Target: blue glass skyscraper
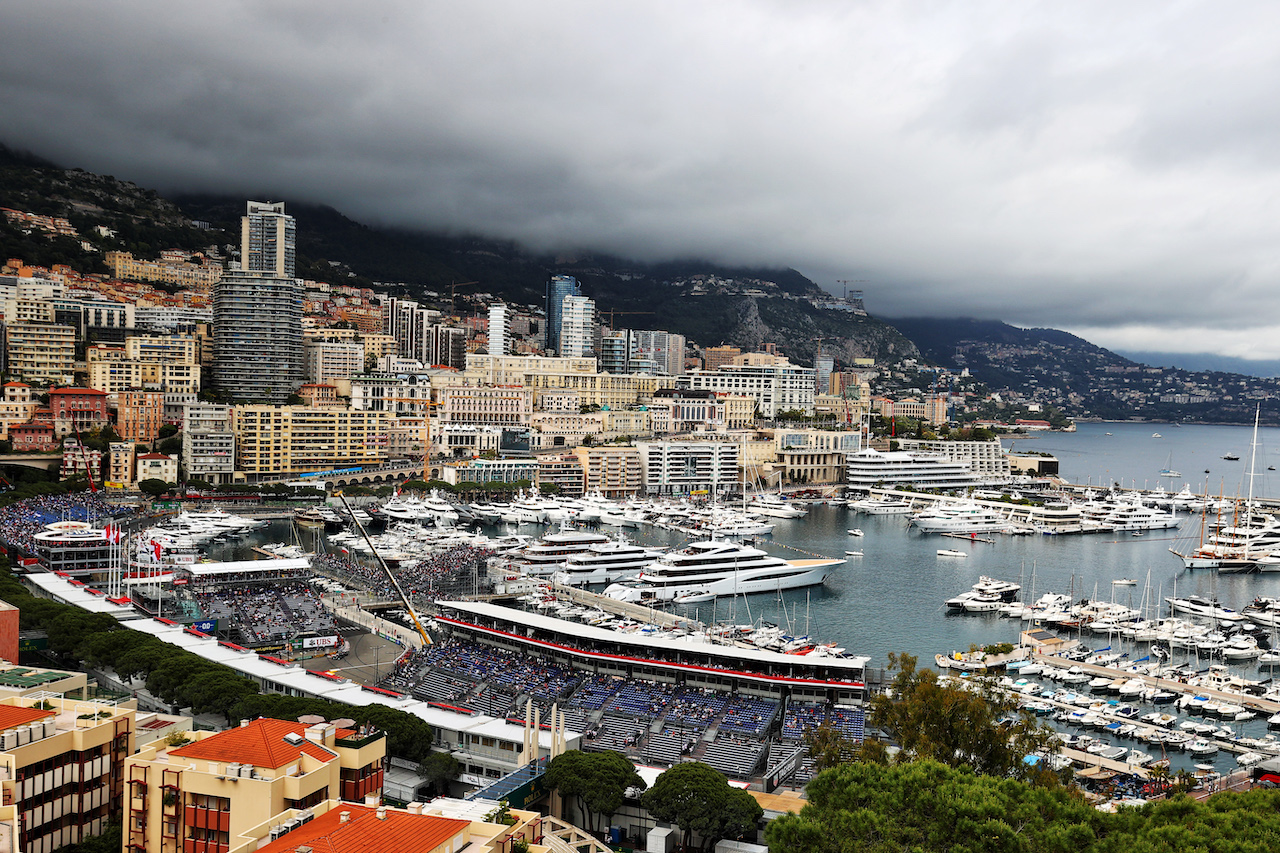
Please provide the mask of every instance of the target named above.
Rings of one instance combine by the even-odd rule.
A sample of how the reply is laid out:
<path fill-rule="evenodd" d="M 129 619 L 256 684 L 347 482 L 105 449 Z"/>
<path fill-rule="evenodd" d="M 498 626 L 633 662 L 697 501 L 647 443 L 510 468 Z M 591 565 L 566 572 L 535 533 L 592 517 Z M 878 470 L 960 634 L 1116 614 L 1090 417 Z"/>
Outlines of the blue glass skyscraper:
<path fill-rule="evenodd" d="M 566 296 L 582 296 L 581 287 L 574 277 L 557 275 L 550 278 L 547 285 L 546 298 L 546 323 L 545 348 L 548 353 L 560 354 L 561 335 L 563 312 L 563 301 Z"/>

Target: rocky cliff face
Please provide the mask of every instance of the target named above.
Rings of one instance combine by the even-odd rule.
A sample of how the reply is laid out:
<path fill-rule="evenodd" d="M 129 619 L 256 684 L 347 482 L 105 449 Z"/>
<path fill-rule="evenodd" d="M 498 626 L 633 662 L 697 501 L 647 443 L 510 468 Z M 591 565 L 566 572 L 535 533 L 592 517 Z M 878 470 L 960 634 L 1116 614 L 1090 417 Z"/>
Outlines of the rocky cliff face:
<path fill-rule="evenodd" d="M 773 343 L 796 363 L 811 365 L 819 350 L 833 357 L 838 366 L 850 366 L 858 358 L 871 358 L 882 363 L 896 362 L 904 358 L 918 358 L 920 354 L 914 344 L 894 328 L 872 317 L 817 307 L 805 300 L 768 297 L 739 296 L 721 300 L 710 297 L 682 299 L 689 337 L 707 345 L 722 343 L 738 346 L 745 351 L 758 350 L 766 343 Z M 708 327 L 711 315 L 719 314 L 726 319 L 719 339 L 707 335 L 700 327 Z"/>

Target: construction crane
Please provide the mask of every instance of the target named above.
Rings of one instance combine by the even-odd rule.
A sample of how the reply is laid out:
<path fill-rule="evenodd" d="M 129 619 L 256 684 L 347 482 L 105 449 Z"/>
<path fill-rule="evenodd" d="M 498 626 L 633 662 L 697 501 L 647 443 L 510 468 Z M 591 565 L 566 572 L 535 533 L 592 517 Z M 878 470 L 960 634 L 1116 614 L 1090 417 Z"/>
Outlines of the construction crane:
<path fill-rule="evenodd" d="M 606 310 L 599 313 L 609 315 L 609 321 L 608 325 L 609 331 L 613 331 L 613 319 L 615 315 L 652 315 L 656 313 L 652 311 L 621 311 L 613 309 Z"/>
<path fill-rule="evenodd" d="M 456 292 L 457 288 L 480 284 L 479 280 L 461 283 L 451 282 L 450 287 L 451 294 L 450 299 L 450 315 L 455 314 L 455 306 Z"/>
<path fill-rule="evenodd" d="M 391 583 L 426 646 L 432 645 L 432 640 L 423 627 L 415 610 L 396 577 L 370 539 L 366 530 L 352 510 L 342 491 L 336 491 L 335 496 L 341 499 L 343 505 L 348 515 L 359 531 L 366 544 Z"/>

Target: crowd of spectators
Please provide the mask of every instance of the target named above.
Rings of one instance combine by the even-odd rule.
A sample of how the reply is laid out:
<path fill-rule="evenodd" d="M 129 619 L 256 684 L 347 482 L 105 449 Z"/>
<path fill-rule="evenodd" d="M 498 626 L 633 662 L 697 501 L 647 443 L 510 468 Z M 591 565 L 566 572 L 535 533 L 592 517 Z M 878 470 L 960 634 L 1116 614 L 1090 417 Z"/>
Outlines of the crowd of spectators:
<path fill-rule="evenodd" d="M 132 509 L 107 505 L 97 493 L 88 492 L 70 494 L 41 496 L 24 499 L 0 508 L 0 539 L 6 547 L 13 548 L 32 554 L 35 541 L 33 537 L 51 523 L 66 520 L 100 522 L 104 523 L 107 519 L 132 513 Z"/>
<path fill-rule="evenodd" d="M 226 587 L 211 591 L 195 592 L 194 596 L 205 618 L 225 620 L 246 645 L 250 645 L 291 639 L 299 635 L 312 634 L 329 637 L 337 633 L 338 627 L 334 617 L 323 608 L 316 593 L 303 583 L 291 583 L 249 586 Z"/>
<path fill-rule="evenodd" d="M 494 551 L 465 545 L 456 545 L 390 569 L 406 595 L 412 599 L 432 601 L 444 597 L 450 597 L 461 589 L 470 590 L 472 573 L 483 566 Z M 313 561 L 313 565 L 325 572 L 350 579 L 374 595 L 389 598 L 397 594 L 380 566 L 355 559 L 349 554 L 338 553 L 319 556 Z"/>

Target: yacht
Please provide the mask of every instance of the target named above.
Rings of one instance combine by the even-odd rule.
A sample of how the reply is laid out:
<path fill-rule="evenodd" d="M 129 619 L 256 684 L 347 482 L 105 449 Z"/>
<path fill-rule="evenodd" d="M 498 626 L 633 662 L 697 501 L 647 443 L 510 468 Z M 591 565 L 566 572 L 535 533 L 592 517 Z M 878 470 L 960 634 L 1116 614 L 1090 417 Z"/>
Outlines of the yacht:
<path fill-rule="evenodd" d="M 1170 605 L 1171 611 L 1209 618 L 1221 622 L 1237 622 L 1242 621 L 1243 617 L 1239 612 L 1224 607 L 1216 600 L 1210 600 L 1195 595 L 1184 598 L 1166 598 L 1166 602 Z"/>
<path fill-rule="evenodd" d="M 849 508 L 858 512 L 873 515 L 894 515 L 909 514 L 912 510 L 912 505 L 906 501 L 890 498 L 867 498 L 849 502 Z"/>
<path fill-rule="evenodd" d="M 973 503 L 966 502 L 958 504 L 937 506 L 931 511 L 919 514 L 912 519 L 911 524 L 923 533 L 976 533 L 1008 530 L 1011 525 L 1006 518 L 992 511 Z"/>
<path fill-rule="evenodd" d="M 797 518 L 806 516 L 808 511 L 802 507 L 786 502 L 778 495 L 770 493 L 757 493 L 747 503 L 745 508 L 747 512 L 775 518 Z"/>
<path fill-rule="evenodd" d="M 550 575 L 571 557 L 587 551 L 594 545 L 608 544 L 611 540 L 605 535 L 577 529 L 562 524 L 559 531 L 547 534 L 543 537 L 510 554 L 510 559 L 520 564 L 525 573 L 536 575 Z"/>
<path fill-rule="evenodd" d="M 985 576 L 981 576 L 971 589 L 945 602 L 947 608 L 952 610 L 971 609 L 967 606 L 969 602 L 985 602 L 990 599 L 994 598 L 996 605 L 987 609 L 993 610 L 998 609 L 998 604 L 1010 602 L 1014 599 L 1021 588 L 1020 584 L 996 579 Z"/>
<path fill-rule="evenodd" d="M 618 600 L 632 602 L 668 601 L 684 595 L 703 591 L 721 595 L 733 595 L 738 593 L 771 592 L 821 584 L 843 559 L 816 559 L 784 560 L 757 548 L 721 540 L 710 540 L 693 543 L 679 550 L 666 553 L 631 581 L 616 583 L 606 588 L 605 595 Z"/>
<path fill-rule="evenodd" d="M 1157 529 L 1177 528 L 1182 521 L 1172 512 L 1166 512 L 1148 507 L 1135 502 L 1120 502 L 1103 520 L 1103 524 L 1119 531 L 1143 531 Z"/>
<path fill-rule="evenodd" d="M 434 490 L 431 494 L 423 498 L 412 496 L 397 496 L 390 499 L 378 510 L 378 514 L 391 521 L 406 521 L 420 523 L 452 524 L 459 520 L 459 513 Z"/>
<path fill-rule="evenodd" d="M 614 582 L 624 577 L 635 574 L 651 564 L 662 555 L 662 551 L 646 548 L 620 539 L 591 545 L 587 549 L 570 555 L 553 575 L 554 582 L 575 586 Z"/>

